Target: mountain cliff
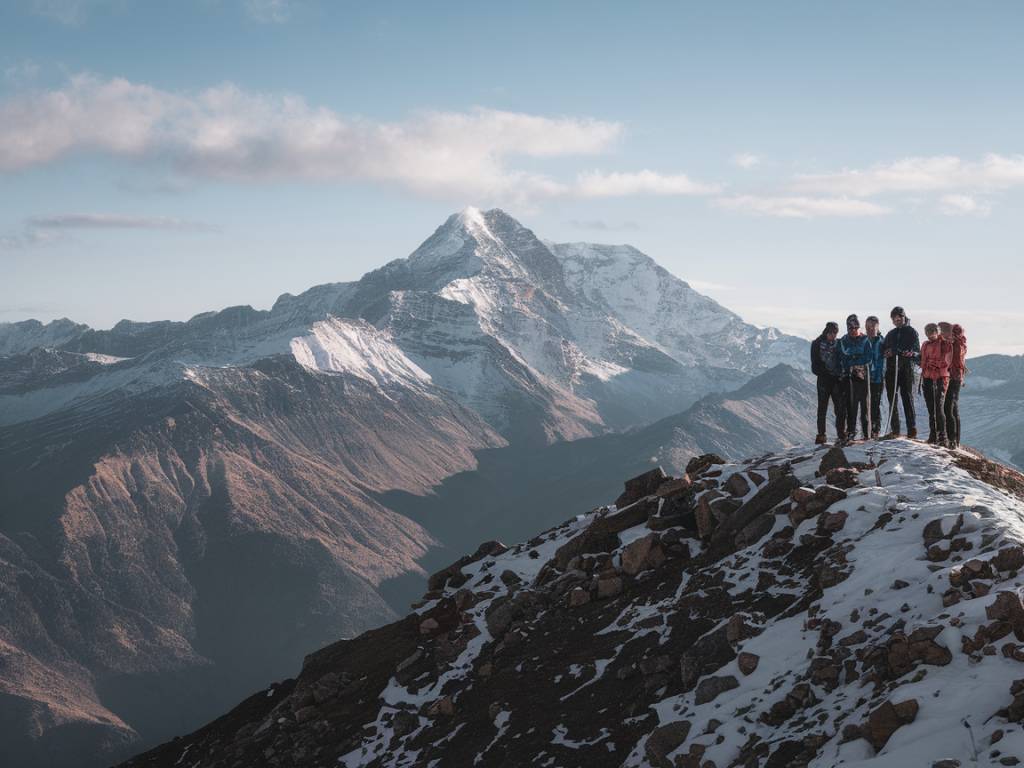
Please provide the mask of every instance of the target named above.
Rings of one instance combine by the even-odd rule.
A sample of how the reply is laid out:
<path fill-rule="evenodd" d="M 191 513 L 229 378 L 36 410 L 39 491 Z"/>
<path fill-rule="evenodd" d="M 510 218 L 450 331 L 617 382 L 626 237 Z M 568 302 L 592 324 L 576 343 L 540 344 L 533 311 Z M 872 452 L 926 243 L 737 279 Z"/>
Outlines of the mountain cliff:
<path fill-rule="evenodd" d="M 968 451 L 943 451 L 901 439 L 847 448 L 797 448 L 734 464 L 710 455 L 694 458 L 681 478 L 654 469 L 629 481 L 615 503 L 585 512 L 512 548 L 490 541 L 431 577 L 430 590 L 405 619 L 308 655 L 299 678 L 272 684 L 202 729 L 133 759 L 125 766 L 309 766 L 570 765 L 723 768 L 730 766 L 897 766 L 1016 765 L 1024 754 L 1024 622 L 1020 570 L 1024 565 L 1024 476 Z"/>

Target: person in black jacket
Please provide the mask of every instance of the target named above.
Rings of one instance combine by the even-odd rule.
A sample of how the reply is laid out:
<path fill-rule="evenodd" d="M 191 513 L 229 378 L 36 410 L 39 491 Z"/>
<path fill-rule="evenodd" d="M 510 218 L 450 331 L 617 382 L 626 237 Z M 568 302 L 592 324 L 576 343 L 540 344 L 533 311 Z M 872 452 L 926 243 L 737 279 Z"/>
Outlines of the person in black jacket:
<path fill-rule="evenodd" d="M 918 333 L 911 325 L 902 306 L 892 308 L 891 317 L 894 327 L 885 337 L 884 348 L 884 355 L 886 359 L 886 391 L 891 410 L 890 436 L 898 436 L 900 432 L 899 410 L 896 406 L 896 394 L 899 393 L 907 426 L 907 437 L 913 439 L 917 437 L 915 408 L 914 403 L 915 367 L 920 362 L 920 342 Z"/>
<path fill-rule="evenodd" d="M 824 444 L 826 440 L 826 422 L 829 400 L 832 400 L 838 439 L 842 442 L 846 440 L 846 401 L 844 389 L 841 385 L 841 365 L 837 340 L 839 325 L 834 322 L 828 322 L 820 336 L 812 342 L 810 351 L 812 372 L 817 376 L 817 390 L 818 396 L 816 444 Z"/>

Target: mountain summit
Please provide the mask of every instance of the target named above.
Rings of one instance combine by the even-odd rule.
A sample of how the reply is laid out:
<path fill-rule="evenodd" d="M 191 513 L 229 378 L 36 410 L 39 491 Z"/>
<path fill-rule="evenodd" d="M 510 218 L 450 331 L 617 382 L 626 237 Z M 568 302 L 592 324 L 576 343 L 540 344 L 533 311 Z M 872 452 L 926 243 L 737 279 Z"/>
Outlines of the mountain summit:
<path fill-rule="evenodd" d="M 902 439 L 847 448 L 798 448 L 735 464 L 709 454 L 693 458 L 682 478 L 653 470 L 629 481 L 615 503 L 577 516 L 512 548 L 491 541 L 431 577 L 430 590 L 406 619 L 308 655 L 299 678 L 273 684 L 204 728 L 127 762 L 126 768 L 168 768 L 186 762 L 212 768 L 240 765 L 366 767 L 579 765 L 672 768 L 782 768 L 786 766 L 898 766 L 1017 765 L 1024 756 L 1024 605 L 1020 592 L 1024 553 L 1024 476 L 967 451 L 946 452 Z"/>

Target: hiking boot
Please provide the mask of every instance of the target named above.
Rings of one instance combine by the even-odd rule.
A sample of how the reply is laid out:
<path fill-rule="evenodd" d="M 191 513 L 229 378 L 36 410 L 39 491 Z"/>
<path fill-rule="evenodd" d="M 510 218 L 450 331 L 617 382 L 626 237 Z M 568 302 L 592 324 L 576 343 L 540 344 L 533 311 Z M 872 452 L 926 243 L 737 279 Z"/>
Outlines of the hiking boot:
<path fill-rule="evenodd" d="M 918 438 L 918 434 L 916 429 L 908 429 L 907 434 L 907 438 L 912 440 L 916 440 Z"/>
<path fill-rule="evenodd" d="M 937 439 L 935 434 L 934 433 L 930 433 L 928 438 L 926 442 L 930 445 L 933 445 L 937 443 Z"/>
<path fill-rule="evenodd" d="M 876 429 L 877 430 L 872 430 L 870 439 L 875 440 L 879 439 L 880 431 Z"/>
<path fill-rule="evenodd" d="M 827 443 L 827 438 L 825 434 L 818 434 L 814 441 L 816 445 L 822 445 Z"/>

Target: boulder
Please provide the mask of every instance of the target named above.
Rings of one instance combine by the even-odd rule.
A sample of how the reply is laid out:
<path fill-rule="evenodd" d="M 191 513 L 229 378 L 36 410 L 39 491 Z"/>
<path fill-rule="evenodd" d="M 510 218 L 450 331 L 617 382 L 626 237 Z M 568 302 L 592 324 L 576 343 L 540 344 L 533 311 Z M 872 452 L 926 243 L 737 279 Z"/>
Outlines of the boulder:
<path fill-rule="evenodd" d="M 431 718 L 449 717 L 455 714 L 455 708 L 453 700 L 449 694 L 436 700 L 430 704 L 427 710 L 427 716 Z"/>
<path fill-rule="evenodd" d="M 568 596 L 568 603 L 569 607 L 579 607 L 588 603 L 591 601 L 591 595 L 589 590 L 577 587 L 569 591 Z"/>
<path fill-rule="evenodd" d="M 597 599 L 608 599 L 616 596 L 622 593 L 623 589 L 623 582 L 621 578 L 613 576 L 607 578 L 599 579 L 597 583 Z"/>
<path fill-rule="evenodd" d="M 828 471 L 825 476 L 827 483 L 836 487 L 844 489 L 848 489 L 858 485 L 858 470 L 851 468 L 837 467 Z"/>
<path fill-rule="evenodd" d="M 876 752 L 882 749 L 895 731 L 904 725 L 911 723 L 916 719 L 919 707 L 916 699 L 908 699 L 897 704 L 887 701 L 870 713 L 867 723 L 862 727 L 863 736 L 874 748 Z"/>
<path fill-rule="evenodd" d="M 685 469 L 686 474 L 692 478 L 694 478 L 714 465 L 721 465 L 726 463 L 725 459 L 713 453 L 707 453 L 690 459 Z"/>
<path fill-rule="evenodd" d="M 1014 545 L 1000 548 L 995 556 L 993 557 L 991 562 L 998 571 L 1017 571 L 1024 567 L 1024 548 Z"/>
<path fill-rule="evenodd" d="M 1008 622 L 1018 640 L 1024 641 L 1024 605 L 1018 592 L 1014 591 L 1001 591 L 996 593 L 995 600 L 986 609 L 986 614 L 989 620 Z"/>
<path fill-rule="evenodd" d="M 752 674 L 758 667 L 760 657 L 756 654 L 748 652 L 740 652 L 737 658 L 737 664 L 742 674 L 746 676 Z"/>
<path fill-rule="evenodd" d="M 726 491 L 731 495 L 735 497 L 744 497 L 750 492 L 751 488 L 749 481 L 740 473 L 736 472 L 730 476 L 723 486 Z"/>
<path fill-rule="evenodd" d="M 775 516 L 764 514 L 755 518 L 745 526 L 736 534 L 735 541 L 736 547 L 742 549 L 748 547 L 760 540 L 772 530 L 775 524 Z"/>
<path fill-rule="evenodd" d="M 838 468 L 849 468 L 852 467 L 844 452 L 840 446 L 834 446 L 826 452 L 820 463 L 818 471 L 818 476 L 826 476 L 830 470 Z"/>
<path fill-rule="evenodd" d="M 615 500 L 615 507 L 621 509 L 647 496 L 654 494 L 659 487 L 669 478 L 660 466 L 625 481 L 623 493 Z"/>
<path fill-rule="evenodd" d="M 630 543 L 621 550 L 621 567 L 624 572 L 634 576 L 646 570 L 657 568 L 665 561 L 665 555 L 657 533 L 652 533 Z"/>
<path fill-rule="evenodd" d="M 739 683 L 735 677 L 731 675 L 717 676 L 707 677 L 701 680 L 696 689 L 695 696 L 695 702 L 698 706 L 712 701 L 725 692 L 739 687 Z"/>
<path fill-rule="evenodd" d="M 660 768 L 664 766 L 668 768 L 672 768 L 672 764 L 668 761 L 667 756 L 685 742 L 692 725 L 687 721 L 679 721 L 659 726 L 652 731 L 645 744 L 645 753 L 649 761 Z"/>

